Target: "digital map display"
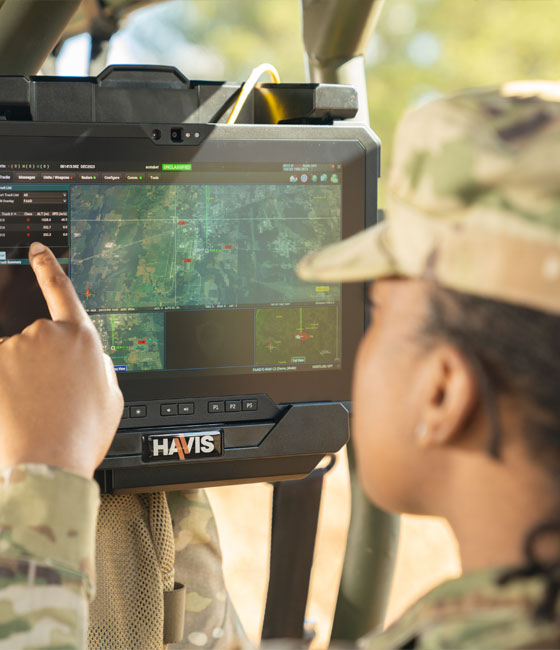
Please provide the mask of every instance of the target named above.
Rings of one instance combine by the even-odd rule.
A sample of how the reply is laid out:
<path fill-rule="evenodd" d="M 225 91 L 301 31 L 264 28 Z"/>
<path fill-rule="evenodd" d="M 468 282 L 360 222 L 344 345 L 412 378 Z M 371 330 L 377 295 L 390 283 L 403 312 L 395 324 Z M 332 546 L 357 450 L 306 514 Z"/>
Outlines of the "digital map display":
<path fill-rule="evenodd" d="M 72 282 L 100 333 L 105 350 L 117 369 L 132 371 L 157 370 L 165 368 L 165 312 L 216 307 L 225 308 L 266 305 L 273 308 L 255 309 L 254 324 L 255 352 L 248 365 L 336 362 L 339 358 L 339 313 L 334 303 L 340 300 L 340 285 L 313 285 L 297 279 L 295 265 L 305 254 L 341 239 L 341 189 L 340 185 L 238 184 L 109 185 L 77 184 L 70 187 L 70 265 Z M 288 307 L 293 303 L 327 303 L 331 306 Z"/>
<path fill-rule="evenodd" d="M 340 186 L 243 185 L 119 185 L 110 187 L 99 185 L 74 185 L 71 190 L 71 266 L 72 280 L 87 309 L 163 309 L 210 305 L 234 305 L 317 300 L 318 288 L 296 278 L 295 266 L 306 252 L 320 248 L 340 239 Z M 327 291 L 330 299 L 337 300 L 340 296 L 338 286 Z"/>

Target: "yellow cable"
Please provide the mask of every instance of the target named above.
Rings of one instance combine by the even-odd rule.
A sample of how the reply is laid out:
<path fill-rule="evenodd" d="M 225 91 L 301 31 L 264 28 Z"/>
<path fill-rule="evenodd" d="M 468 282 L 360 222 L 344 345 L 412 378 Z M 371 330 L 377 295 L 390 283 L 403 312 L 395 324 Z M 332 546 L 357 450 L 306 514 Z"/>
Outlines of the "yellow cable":
<path fill-rule="evenodd" d="M 269 73 L 274 83 L 280 83 L 280 77 L 276 68 L 270 64 L 264 63 L 253 69 L 247 80 L 244 84 L 237 100 L 234 105 L 231 113 L 226 122 L 228 125 L 235 124 L 246 101 L 261 76 L 265 73 Z"/>

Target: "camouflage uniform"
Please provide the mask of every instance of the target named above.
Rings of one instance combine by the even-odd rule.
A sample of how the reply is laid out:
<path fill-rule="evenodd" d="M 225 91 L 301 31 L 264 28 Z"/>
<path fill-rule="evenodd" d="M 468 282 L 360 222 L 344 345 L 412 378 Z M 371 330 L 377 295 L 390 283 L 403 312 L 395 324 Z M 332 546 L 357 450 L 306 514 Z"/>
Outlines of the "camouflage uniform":
<path fill-rule="evenodd" d="M 45 466 L 29 464 L 3 470 L 0 475 L 0 648 L 7 650 L 34 648 L 80 649 L 86 647 L 88 601 L 93 597 L 95 589 L 94 556 L 95 542 L 95 524 L 99 501 L 99 488 L 95 483 L 66 471 Z"/>
<path fill-rule="evenodd" d="M 539 649 L 560 647 L 560 632 L 557 621 L 539 619 L 534 615 L 543 598 L 547 586 L 541 577 L 511 581 L 505 584 L 499 583 L 501 577 L 508 574 L 503 570 L 486 570 L 463 575 L 457 579 L 447 581 L 435 588 L 406 611 L 400 619 L 383 633 L 362 639 L 358 645 L 361 650 L 370 650 L 414 648 L 418 650 L 455 649 L 468 648 L 474 650 L 525 648 Z"/>
<path fill-rule="evenodd" d="M 65 471 L 40 465 L 23 465 L 0 473 L 0 557 L 0 650 L 43 648 L 78 650 L 86 647 L 88 601 L 94 593 L 93 559 L 95 544 L 95 517 L 99 501 L 99 490 L 95 483 Z M 385 633 L 360 641 L 359 648 L 366 649 L 411 647 L 414 639 L 416 648 L 436 648 L 557 647 L 558 631 L 555 624 L 534 621 L 533 610 L 541 599 L 544 586 L 538 578 L 497 587 L 496 580 L 500 572 L 489 571 L 470 574 L 443 584 L 422 599 Z M 209 647 L 206 642 L 211 639 L 214 647 L 225 649 L 247 647 L 242 633 L 236 640 L 238 630 L 224 590 L 219 558 L 213 541 L 215 524 L 202 491 L 173 494 L 171 512 L 184 514 L 176 522 L 179 550 L 189 549 L 190 556 L 184 556 L 186 567 L 178 566 L 178 574 L 185 568 L 194 581 L 187 600 L 186 637 L 188 645 L 178 644 L 171 647 Z M 213 598 L 222 604 L 220 610 L 212 608 L 212 616 L 205 615 Z M 280 642 L 268 647 L 293 649 L 297 646 Z M 212 590 L 216 583 L 222 583 L 222 591 Z"/>
<path fill-rule="evenodd" d="M 0 650 L 43 648 L 70 649 L 99 648 L 103 650 L 158 650 L 163 647 L 163 615 L 149 608 L 163 608 L 163 592 L 173 588 L 173 556 L 161 551 L 170 545 L 173 552 L 173 531 L 165 493 L 105 497 L 97 532 L 95 524 L 100 501 L 98 484 L 59 468 L 29 464 L 0 472 Z M 216 526 L 204 491 L 169 493 L 176 534 L 176 577 L 184 582 L 187 590 L 184 640 L 172 648 L 228 648 L 242 650 L 251 647 L 242 630 L 225 589 Z M 95 554 L 97 561 L 98 593 L 95 599 Z M 88 604 L 92 601 L 90 617 L 88 622 Z M 136 574 L 126 574 L 136 566 Z"/>
<path fill-rule="evenodd" d="M 175 543 L 175 579 L 185 585 L 186 593 L 184 635 L 183 642 L 170 647 L 174 648 L 248 650 L 253 647 L 247 639 L 226 590 L 222 569 L 222 559 L 214 516 L 204 490 L 191 490 L 182 492 L 168 492 L 167 496 L 174 529 Z"/>
<path fill-rule="evenodd" d="M 391 276 L 425 277 L 453 289 L 560 314 L 560 84 L 516 83 L 496 89 L 482 89 L 439 100 L 407 115 L 399 130 L 389 184 L 387 222 L 306 258 L 299 266 L 300 276 L 308 280 L 355 281 Z M 94 525 L 98 500 L 96 484 L 61 470 L 29 465 L 2 472 L 0 495 L 2 594 L 0 613 L 0 648 L 83 648 L 85 643 L 88 598 L 93 596 Z M 547 586 L 542 576 L 498 584 L 501 573 L 495 570 L 469 574 L 441 585 L 422 599 L 386 632 L 360 641 L 360 648 L 551 648 L 560 646 L 560 636 L 555 625 L 535 618 L 534 612 Z M 202 493 L 176 493 L 169 497 L 175 528 L 176 572 L 187 584 L 186 638 L 181 647 L 245 648 L 234 613 L 224 591 L 214 521 Z M 133 520 L 142 522 L 136 530 L 154 530 L 150 518 L 157 504 L 148 500 Z M 160 584 L 168 584 L 173 571 L 158 555 Z"/>

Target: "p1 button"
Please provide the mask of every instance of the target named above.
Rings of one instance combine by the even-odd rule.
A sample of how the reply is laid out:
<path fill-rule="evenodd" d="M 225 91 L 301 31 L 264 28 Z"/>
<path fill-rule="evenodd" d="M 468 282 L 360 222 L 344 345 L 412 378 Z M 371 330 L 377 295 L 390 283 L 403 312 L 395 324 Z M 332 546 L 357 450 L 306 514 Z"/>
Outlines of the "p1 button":
<path fill-rule="evenodd" d="M 213 402 L 209 402 L 208 405 L 208 412 L 211 413 L 220 413 L 224 412 L 224 402 L 222 401 L 215 401 Z"/>

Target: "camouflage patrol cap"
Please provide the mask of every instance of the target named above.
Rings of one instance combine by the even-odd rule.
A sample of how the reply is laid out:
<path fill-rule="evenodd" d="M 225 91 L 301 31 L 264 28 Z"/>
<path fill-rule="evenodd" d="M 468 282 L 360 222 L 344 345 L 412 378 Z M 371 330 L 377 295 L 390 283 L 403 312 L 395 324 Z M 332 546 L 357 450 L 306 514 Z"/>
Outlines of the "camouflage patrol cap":
<path fill-rule="evenodd" d="M 407 114 L 397 131 L 388 190 L 386 221 L 303 259 L 297 268 L 301 279 L 320 281 L 360 281 L 391 276 L 430 277 L 442 285 L 460 291 L 560 314 L 560 82 L 511 82 L 500 87 L 471 90 L 437 100 Z"/>

